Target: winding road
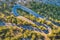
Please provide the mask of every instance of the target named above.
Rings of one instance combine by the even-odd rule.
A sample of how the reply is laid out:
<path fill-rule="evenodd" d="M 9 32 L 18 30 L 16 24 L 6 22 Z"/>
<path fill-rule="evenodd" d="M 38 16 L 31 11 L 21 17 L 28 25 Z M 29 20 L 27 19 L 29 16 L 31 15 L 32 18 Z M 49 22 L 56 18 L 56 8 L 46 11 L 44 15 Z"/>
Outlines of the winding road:
<path fill-rule="evenodd" d="M 19 9 L 19 8 L 23 10 L 24 11 L 28 12 L 28 13 L 33 15 L 38 18 L 43 19 L 44 17 L 38 14 L 30 9 L 23 6 L 19 4 L 17 4 L 13 6 L 12 11 L 13 13 L 16 17 L 28 22 L 32 23 L 30 24 L 36 24 L 34 22 L 22 16 L 21 16 L 17 13 L 17 9 Z M 49 29 L 52 29 L 48 27 L 50 26 L 46 27 L 48 26 L 44 26 L 50 31 Z M 46 33 L 49 33 L 45 31 L 43 31 Z M 24 29 L 26 27 L 25 25 Z M 27 29 L 28 29 L 28 28 L 27 27 Z"/>
<path fill-rule="evenodd" d="M 28 13 L 33 15 L 38 18 L 44 18 L 44 17 L 38 14 L 30 9 L 19 4 L 18 4 L 14 5 L 14 7 L 12 9 L 12 11 L 15 16 L 19 16 L 18 12 L 17 14 L 17 9 L 19 9 L 19 8 L 23 10 L 24 11 L 28 12 Z"/>
<path fill-rule="evenodd" d="M 30 9 L 26 7 L 21 5 L 22 4 L 17 4 L 13 6 L 12 11 L 14 15 L 18 18 L 19 18 L 32 24 L 36 24 L 34 22 L 24 17 L 19 15 L 17 11 L 18 8 L 19 10 L 19 8 L 23 10 L 24 11 L 28 12 L 28 13 L 33 15 L 38 18 L 43 19 L 44 19 L 44 16 L 42 16 L 38 14 Z M 51 31 L 51 28 L 45 24 L 42 25 L 47 28 L 50 34 Z M 22 27 L 26 29 L 26 25 L 25 27 Z M 48 20 L 46 19 L 46 21 L 50 21 Z M 38 30 L 37 28 L 36 30 Z M 27 29 L 28 29 L 28 28 L 27 27 Z M 46 32 L 45 31 L 45 33 L 46 33 Z"/>

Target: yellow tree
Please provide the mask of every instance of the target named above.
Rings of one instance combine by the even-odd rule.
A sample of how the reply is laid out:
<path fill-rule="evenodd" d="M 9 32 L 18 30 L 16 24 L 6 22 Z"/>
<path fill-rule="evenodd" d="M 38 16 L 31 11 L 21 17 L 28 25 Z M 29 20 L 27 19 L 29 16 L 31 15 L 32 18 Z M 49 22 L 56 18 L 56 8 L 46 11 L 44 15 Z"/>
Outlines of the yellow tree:
<path fill-rule="evenodd" d="M 31 40 L 34 40 L 35 38 L 35 34 L 33 34 Z"/>

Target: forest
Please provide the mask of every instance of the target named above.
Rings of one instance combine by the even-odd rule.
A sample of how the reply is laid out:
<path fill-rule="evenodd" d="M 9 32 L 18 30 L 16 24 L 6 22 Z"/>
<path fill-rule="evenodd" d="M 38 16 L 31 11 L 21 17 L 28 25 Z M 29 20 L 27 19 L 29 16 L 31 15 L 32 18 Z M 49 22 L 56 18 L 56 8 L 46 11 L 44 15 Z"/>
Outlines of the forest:
<path fill-rule="evenodd" d="M 32 15 L 33 14 L 27 14 L 29 13 L 24 11 L 20 9 L 17 10 L 17 11 L 23 18 L 24 19 L 14 16 L 13 13 L 11 11 L 14 4 L 14 2 L 12 2 L 11 1 L 10 6 L 6 3 L 2 2 L 1 1 L 2 5 L 0 5 L 0 24 L 3 24 L 3 26 L 0 26 L 0 40 L 60 40 L 60 6 L 58 6 L 47 4 L 34 2 L 30 2 L 26 4 L 22 4 L 22 5 L 27 7 L 28 8 L 29 8 L 34 11 L 40 15 L 44 16 L 46 18 L 42 19 L 38 18 Z M 4 22 L 5 22 L 5 24 L 1 23 Z M 30 20 L 32 22 L 27 21 Z M 25 18 L 26 20 L 26 21 L 24 20 Z M 46 19 L 47 19 L 47 20 L 46 21 Z M 50 21 L 47 21 L 48 20 Z M 26 29 L 25 30 L 25 28 L 26 28 Z"/>

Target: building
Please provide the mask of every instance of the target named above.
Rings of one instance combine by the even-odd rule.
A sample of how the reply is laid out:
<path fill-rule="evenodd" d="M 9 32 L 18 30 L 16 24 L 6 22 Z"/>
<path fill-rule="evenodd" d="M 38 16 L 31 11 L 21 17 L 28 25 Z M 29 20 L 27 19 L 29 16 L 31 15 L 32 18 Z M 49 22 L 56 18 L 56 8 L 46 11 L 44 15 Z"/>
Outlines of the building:
<path fill-rule="evenodd" d="M 17 3 L 25 3 L 33 1 L 34 0 L 18 0 Z"/>

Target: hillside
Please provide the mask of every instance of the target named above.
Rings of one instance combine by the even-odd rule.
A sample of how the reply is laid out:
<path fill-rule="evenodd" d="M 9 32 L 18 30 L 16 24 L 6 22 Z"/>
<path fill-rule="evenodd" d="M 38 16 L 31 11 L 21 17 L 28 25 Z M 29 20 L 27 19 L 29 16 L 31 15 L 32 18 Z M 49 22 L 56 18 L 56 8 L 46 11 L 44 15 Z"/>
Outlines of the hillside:
<path fill-rule="evenodd" d="M 15 16 L 12 12 L 12 8 L 13 8 L 15 4 L 13 2 L 8 4 L 10 4 L 9 6 L 7 3 L 1 2 L 2 4 L 0 6 L 0 40 L 56 40 L 60 39 L 60 7 L 59 6 L 49 5 L 51 4 L 38 3 L 34 2 L 30 2 L 26 4 L 20 4 L 23 5 L 25 7 L 26 7 L 32 10 L 38 14 L 44 16 L 44 18 L 40 19 L 42 18 L 38 18 L 33 15 L 28 13 L 28 12 L 23 11 L 22 9 L 18 9 L 17 11 L 19 14 L 19 16 Z M 46 19 L 47 19 L 47 20 L 46 21 Z M 47 21 L 48 20 L 50 21 Z"/>

